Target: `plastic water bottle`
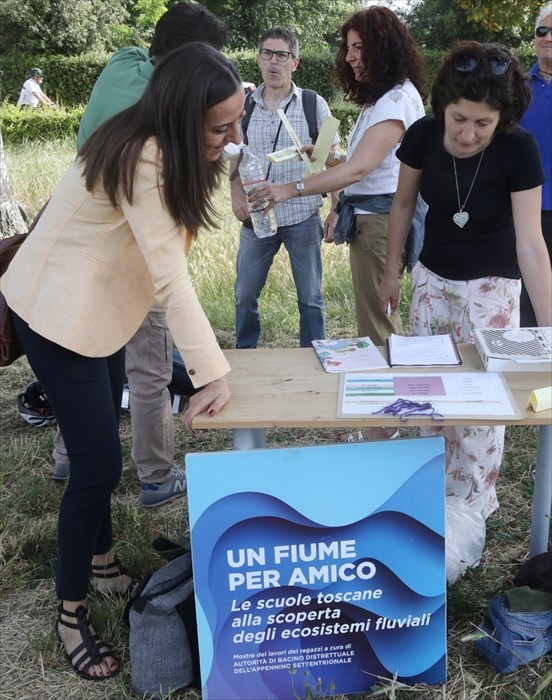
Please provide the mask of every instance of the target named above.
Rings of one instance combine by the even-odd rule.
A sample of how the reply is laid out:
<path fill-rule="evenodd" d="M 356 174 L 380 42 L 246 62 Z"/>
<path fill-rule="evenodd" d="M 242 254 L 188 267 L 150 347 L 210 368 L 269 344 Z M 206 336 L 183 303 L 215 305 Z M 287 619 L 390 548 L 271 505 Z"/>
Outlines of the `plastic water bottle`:
<path fill-rule="evenodd" d="M 245 144 L 242 148 L 242 158 L 239 168 L 240 177 L 244 191 L 247 193 L 253 189 L 265 183 L 265 177 L 259 160 Z M 259 204 L 255 209 L 251 203 L 248 204 L 253 228 L 257 237 L 262 238 L 269 237 L 276 234 L 277 230 L 276 218 L 273 209 L 269 210 L 268 214 L 264 214 L 264 210 L 269 203 L 266 199 Z"/>

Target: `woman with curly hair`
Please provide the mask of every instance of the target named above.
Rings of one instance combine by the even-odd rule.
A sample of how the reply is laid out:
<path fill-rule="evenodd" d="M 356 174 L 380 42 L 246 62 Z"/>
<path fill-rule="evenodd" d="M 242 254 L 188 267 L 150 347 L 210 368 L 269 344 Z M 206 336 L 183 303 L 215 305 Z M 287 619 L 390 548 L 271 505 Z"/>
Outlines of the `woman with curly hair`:
<path fill-rule="evenodd" d="M 405 135 L 397 155 L 401 162 L 398 188 L 390 214 L 386 267 L 379 294 L 381 309 L 398 306 L 402 250 L 419 192 L 428 204 L 423 249 L 412 273 L 413 295 L 410 314 L 412 332 L 418 336 L 450 332 L 458 343 L 473 343 L 474 327 L 519 327 L 520 269 L 540 325 L 552 325 L 551 269 L 540 223 L 541 188 L 544 177 L 537 144 L 533 136 L 517 124 L 530 102 L 530 91 L 516 58 L 503 46 L 468 41 L 459 43 L 445 58 L 432 90 L 433 114 L 415 123 Z M 424 429 L 424 434 L 444 435 L 447 448 L 446 495 L 460 497 L 486 518 L 498 507 L 495 489 L 503 453 L 504 426 L 472 427 Z"/>
<path fill-rule="evenodd" d="M 342 217 L 334 234 L 338 213 L 334 208 L 325 221 L 324 230 L 325 241 L 350 242 L 350 258 L 358 331 L 360 336 L 368 336 L 377 344 L 383 344 L 390 333 L 403 333 L 399 312 L 389 315 L 380 311 L 378 299 L 378 287 L 384 271 L 388 214 L 398 182 L 399 162 L 395 155 L 406 129 L 424 115 L 423 98 L 423 68 L 414 40 L 397 16 L 386 7 L 372 6 L 351 15 L 341 28 L 341 42 L 336 61 L 336 78 L 347 99 L 363 107 L 349 136 L 347 152 L 341 159 L 327 164 L 336 166 L 304 180 L 280 185 L 266 185 L 254 191 L 253 200 L 268 198 L 273 205 L 298 196 L 341 191 L 339 209 Z M 405 263 L 404 254 L 401 258 L 401 272 Z"/>

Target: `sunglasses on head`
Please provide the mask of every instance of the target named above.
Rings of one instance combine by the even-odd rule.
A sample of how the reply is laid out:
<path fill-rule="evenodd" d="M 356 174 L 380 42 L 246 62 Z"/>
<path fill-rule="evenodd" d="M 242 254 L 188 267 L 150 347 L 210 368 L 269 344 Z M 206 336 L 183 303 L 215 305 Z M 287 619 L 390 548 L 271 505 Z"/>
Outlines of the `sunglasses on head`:
<path fill-rule="evenodd" d="M 552 35 L 552 27 L 546 26 L 542 25 L 544 26 L 538 26 L 535 31 L 535 36 L 539 38 L 543 38 L 550 32 Z"/>
<path fill-rule="evenodd" d="M 492 56 L 480 57 L 473 54 L 460 54 L 454 58 L 454 69 L 461 73 L 470 72 L 479 66 L 481 62 L 485 62 L 490 65 L 492 73 L 496 75 L 501 75 L 506 73 L 511 63 L 511 59 L 506 58 L 499 56 Z"/>

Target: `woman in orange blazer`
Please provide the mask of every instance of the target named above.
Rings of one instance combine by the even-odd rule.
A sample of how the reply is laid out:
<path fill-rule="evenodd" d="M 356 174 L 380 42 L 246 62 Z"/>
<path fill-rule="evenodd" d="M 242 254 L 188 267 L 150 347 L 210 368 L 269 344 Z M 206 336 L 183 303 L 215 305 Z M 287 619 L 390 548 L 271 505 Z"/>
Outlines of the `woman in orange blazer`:
<path fill-rule="evenodd" d="M 217 413 L 230 398 L 225 376 L 230 369 L 198 300 L 187 273 L 186 253 L 200 226 L 212 224 L 211 196 L 222 170 L 221 154 L 228 141 L 239 143 L 244 97 L 240 78 L 234 66 L 219 52 L 205 44 L 193 43 L 176 50 L 159 63 L 141 100 L 100 127 L 84 145 L 74 165 L 64 174 L 38 224 L 15 257 L 0 283 L 13 316 L 16 330 L 32 368 L 51 402 L 70 456 L 71 476 L 60 506 L 56 591 L 60 602 L 56 630 L 75 672 L 88 680 L 101 680 L 117 674 L 120 665 L 107 645 L 96 636 L 89 623 L 86 602 L 90 572 L 101 589 L 131 594 L 134 583 L 113 553 L 110 496 L 118 482 L 122 466 L 118 421 L 124 374 L 124 347 L 155 302 L 166 308 L 167 322 L 195 386 L 203 387 L 191 400 L 184 424 L 194 436 L 193 419 L 199 412 Z"/>

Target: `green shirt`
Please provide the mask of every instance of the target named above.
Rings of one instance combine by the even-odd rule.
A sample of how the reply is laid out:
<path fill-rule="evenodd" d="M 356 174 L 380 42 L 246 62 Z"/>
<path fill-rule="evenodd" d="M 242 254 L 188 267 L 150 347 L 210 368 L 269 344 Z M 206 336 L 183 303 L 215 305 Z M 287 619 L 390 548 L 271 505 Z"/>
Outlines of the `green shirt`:
<path fill-rule="evenodd" d="M 146 48 L 131 47 L 118 50 L 109 61 L 95 83 L 86 109 L 80 124 L 77 140 L 77 149 L 81 148 L 89 136 L 102 124 L 114 115 L 136 103 L 141 97 L 153 72 L 154 68 Z"/>

